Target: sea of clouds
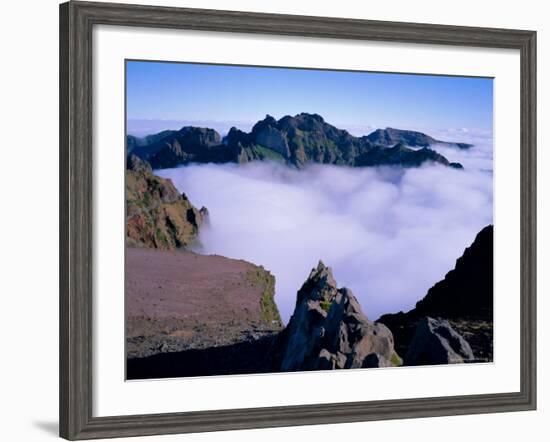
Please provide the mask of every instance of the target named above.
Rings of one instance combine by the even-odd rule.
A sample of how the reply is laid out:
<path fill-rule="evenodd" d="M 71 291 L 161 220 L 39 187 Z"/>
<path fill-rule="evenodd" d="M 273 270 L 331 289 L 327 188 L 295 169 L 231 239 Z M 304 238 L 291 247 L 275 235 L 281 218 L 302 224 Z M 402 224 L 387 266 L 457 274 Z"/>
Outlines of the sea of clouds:
<path fill-rule="evenodd" d="M 179 191 L 185 192 L 195 206 L 207 206 L 210 213 L 210 226 L 201 230 L 199 253 L 214 254 L 246 260 L 265 267 L 276 276 L 276 301 L 285 323 L 294 310 L 297 291 L 320 259 L 330 266 L 339 285 L 351 288 L 369 319 L 375 319 L 385 313 L 411 309 L 434 283 L 442 279 L 484 226 L 493 223 L 493 162 L 491 133 L 446 132 L 432 133 L 438 139 L 476 143 L 469 151 L 442 145 L 432 146 L 450 160 L 462 163 L 466 169 L 458 170 L 433 164 L 411 169 L 386 167 L 370 168 L 352 168 L 323 165 L 313 165 L 303 170 L 297 170 L 274 163 L 260 162 L 243 165 L 229 164 L 220 165 L 204 164 L 157 171 L 159 175 L 172 179 Z"/>

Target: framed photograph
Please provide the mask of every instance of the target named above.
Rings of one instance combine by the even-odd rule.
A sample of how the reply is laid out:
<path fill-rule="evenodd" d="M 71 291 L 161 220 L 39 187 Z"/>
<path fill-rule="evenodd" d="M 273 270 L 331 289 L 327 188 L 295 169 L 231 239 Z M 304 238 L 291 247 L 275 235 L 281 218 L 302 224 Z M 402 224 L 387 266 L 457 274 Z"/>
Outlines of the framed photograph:
<path fill-rule="evenodd" d="M 60 436 L 70 440 L 527 410 L 536 408 L 536 203 L 536 32 L 526 31 L 68 1 L 60 7 Z"/>

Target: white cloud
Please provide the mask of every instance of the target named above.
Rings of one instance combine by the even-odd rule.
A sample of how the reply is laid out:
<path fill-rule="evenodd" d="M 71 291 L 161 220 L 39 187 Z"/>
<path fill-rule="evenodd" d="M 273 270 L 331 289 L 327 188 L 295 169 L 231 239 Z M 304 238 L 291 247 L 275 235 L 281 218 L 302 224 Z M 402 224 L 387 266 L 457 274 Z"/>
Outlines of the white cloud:
<path fill-rule="evenodd" d="M 451 160 L 463 162 L 465 171 L 431 164 L 417 169 L 373 168 L 351 168 L 315 165 L 299 171 L 272 163 L 255 163 L 244 165 L 192 165 L 176 169 L 157 171 L 160 175 L 171 178 L 179 190 L 186 193 L 195 206 L 205 206 L 210 210 L 211 226 L 201 232 L 202 253 L 216 254 L 247 260 L 264 266 L 276 276 L 276 301 L 286 323 L 294 308 L 296 294 L 313 266 L 321 259 L 333 268 L 338 284 L 353 289 L 368 317 L 375 319 L 384 313 L 411 309 L 433 284 L 444 277 L 481 228 L 493 222 L 492 169 L 492 150 L 489 137 L 467 152 L 441 145 L 436 148 Z"/>

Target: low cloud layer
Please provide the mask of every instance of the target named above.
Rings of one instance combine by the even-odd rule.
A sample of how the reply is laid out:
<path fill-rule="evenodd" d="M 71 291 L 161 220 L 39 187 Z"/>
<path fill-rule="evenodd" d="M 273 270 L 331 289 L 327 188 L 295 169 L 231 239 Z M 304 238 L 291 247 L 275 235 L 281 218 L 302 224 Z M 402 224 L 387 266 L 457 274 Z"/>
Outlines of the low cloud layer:
<path fill-rule="evenodd" d="M 369 319 L 377 319 L 381 314 L 411 309 L 433 284 L 444 277 L 481 228 L 493 222 L 492 146 L 489 137 L 481 137 L 470 151 L 460 151 L 455 148 L 439 146 L 439 150 L 451 160 L 463 163 L 466 170 L 457 170 L 434 164 L 415 169 L 379 168 L 353 168 L 315 165 L 299 171 L 271 163 L 255 163 L 244 165 L 192 165 L 180 168 L 158 171 L 160 175 L 171 178 L 179 190 L 186 193 L 195 206 L 205 206 L 210 210 L 211 226 L 201 232 L 202 253 L 217 254 L 249 261 L 263 266 L 276 276 L 276 301 L 286 323 L 294 308 L 296 293 L 320 258 L 332 268 L 338 284 L 353 289 Z"/>

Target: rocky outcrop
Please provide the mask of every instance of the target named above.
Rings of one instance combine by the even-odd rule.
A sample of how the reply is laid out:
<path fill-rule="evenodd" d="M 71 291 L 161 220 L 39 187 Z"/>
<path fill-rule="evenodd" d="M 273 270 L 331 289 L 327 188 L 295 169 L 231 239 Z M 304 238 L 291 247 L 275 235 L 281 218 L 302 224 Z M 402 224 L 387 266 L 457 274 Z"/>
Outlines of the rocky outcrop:
<path fill-rule="evenodd" d="M 418 150 L 411 149 L 400 143 L 393 147 L 381 147 L 377 146 L 358 156 L 355 160 L 355 166 L 374 166 L 382 164 L 387 165 L 397 165 L 409 167 L 419 167 L 424 163 L 430 161 L 461 170 L 464 167 L 459 163 L 451 163 L 446 158 L 435 151 L 424 147 Z"/>
<path fill-rule="evenodd" d="M 208 213 L 206 208 L 196 209 L 185 195 L 178 192 L 171 180 L 158 177 L 152 173 L 150 164 L 133 155 L 128 158 L 126 174 L 126 239 L 128 245 L 142 247 L 164 249 L 186 248 L 196 240 L 200 225 L 206 221 Z"/>
<path fill-rule="evenodd" d="M 402 354 L 406 353 L 412 340 L 419 321 L 426 316 L 445 318 L 454 329 L 468 341 L 472 348 L 477 361 L 491 361 L 493 356 L 493 226 L 489 225 L 479 232 L 471 246 L 466 249 L 463 254 L 456 262 L 455 268 L 446 274 L 444 278 L 429 289 L 425 297 L 418 301 L 414 309 L 410 311 L 384 315 L 377 320 L 390 328 L 394 336 L 396 349 Z"/>
<path fill-rule="evenodd" d="M 286 159 L 290 158 L 290 150 L 287 139 L 285 133 L 272 126 L 268 126 L 262 130 L 257 133 L 255 138 L 257 143 L 261 146 L 265 146 L 266 148 L 271 150 L 279 154 Z"/>
<path fill-rule="evenodd" d="M 142 138 L 131 135 L 127 135 L 127 150 L 128 156 L 137 148 L 151 145 L 177 132 L 173 130 L 165 130 L 155 134 L 148 135 Z"/>
<path fill-rule="evenodd" d="M 177 131 L 165 131 L 156 135 L 149 136 L 149 143 L 147 138 L 142 139 L 131 149 L 132 145 L 136 143 L 131 138 L 127 138 L 127 151 L 128 155 L 132 154 L 150 163 L 153 169 L 158 169 L 174 167 L 181 164 L 186 164 L 192 162 L 228 162 L 229 158 L 223 148 L 220 135 L 214 129 L 187 126 Z"/>
<path fill-rule="evenodd" d="M 401 362 L 394 349 L 392 333 L 386 326 L 368 320 L 350 289 L 338 288 L 330 268 L 319 262 L 318 266 L 314 268 L 298 293 L 294 312 L 287 326 L 281 335 L 279 347 L 280 355 L 280 364 L 278 368 L 282 371 L 291 371 L 372 367 L 383 367 L 397 365 Z"/>
<path fill-rule="evenodd" d="M 416 304 L 415 310 L 416 314 L 422 315 L 441 316 L 447 318 L 470 316 L 492 317 L 493 307 L 493 226 L 489 225 L 479 232 L 470 247 L 466 248 L 463 254 L 456 262 L 455 268 L 447 273 L 442 281 L 435 284 L 427 293 L 425 297 Z"/>
<path fill-rule="evenodd" d="M 405 365 L 427 365 L 461 363 L 468 362 L 474 360 L 474 356 L 471 348 L 468 342 L 452 328 L 448 321 L 425 317 L 418 322 L 415 332 L 404 359 Z"/>
<path fill-rule="evenodd" d="M 443 156 L 427 147 L 433 143 L 442 143 L 422 133 L 392 129 L 379 130 L 368 136 L 356 137 L 327 123 L 320 115 L 314 114 L 303 113 L 293 116 L 286 116 L 278 120 L 268 115 L 262 120 L 257 122 L 249 134 L 233 127 L 222 142 L 217 132 L 207 128 L 185 127 L 178 131 L 170 131 L 149 137 L 150 143 L 145 139 L 127 138 L 128 154 L 133 154 L 150 163 L 154 169 L 175 167 L 179 165 L 193 162 L 200 163 L 242 163 L 261 160 L 277 161 L 300 168 L 312 163 L 340 165 L 354 167 L 363 167 L 388 165 L 406 167 L 417 167 L 427 162 L 433 162 L 452 167 L 461 168 L 460 164 L 450 162 Z M 423 147 L 423 149 L 412 149 L 408 146 Z"/>
<path fill-rule="evenodd" d="M 143 160 L 137 156 L 132 154 L 127 157 L 126 169 L 133 172 L 138 173 L 145 174 L 152 174 L 152 168 L 149 162 Z"/>
<path fill-rule="evenodd" d="M 465 143 L 445 142 L 446 141 L 437 140 L 430 136 L 420 132 L 390 128 L 378 129 L 365 137 L 372 143 L 377 145 L 389 147 L 398 144 L 403 144 L 412 147 L 427 147 L 431 145 L 440 144 L 448 145 L 462 149 L 467 149 L 473 146 L 473 145 Z"/>

